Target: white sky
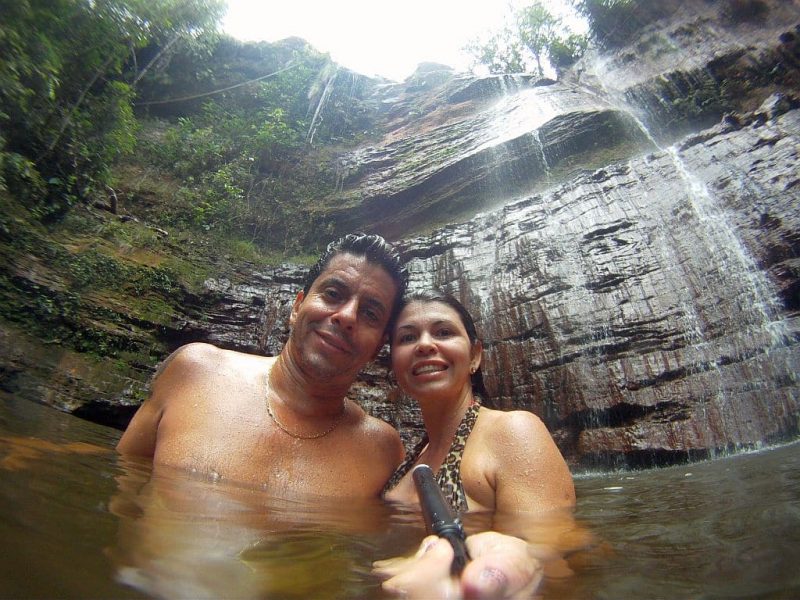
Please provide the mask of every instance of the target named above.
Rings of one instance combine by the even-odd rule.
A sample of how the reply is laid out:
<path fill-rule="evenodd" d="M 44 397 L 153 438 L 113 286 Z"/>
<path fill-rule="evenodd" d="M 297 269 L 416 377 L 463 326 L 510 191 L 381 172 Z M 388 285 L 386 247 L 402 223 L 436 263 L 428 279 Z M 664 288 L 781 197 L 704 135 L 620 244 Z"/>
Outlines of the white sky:
<path fill-rule="evenodd" d="M 336 63 L 368 76 L 380 75 L 396 81 L 402 81 L 413 73 L 420 62 L 434 62 L 447 64 L 462 72 L 468 70 L 470 61 L 460 50 L 471 39 L 501 27 L 510 0 L 227 0 L 229 9 L 222 26 L 228 34 L 243 41 L 276 41 L 293 35 L 303 38 L 319 51 L 328 52 Z"/>

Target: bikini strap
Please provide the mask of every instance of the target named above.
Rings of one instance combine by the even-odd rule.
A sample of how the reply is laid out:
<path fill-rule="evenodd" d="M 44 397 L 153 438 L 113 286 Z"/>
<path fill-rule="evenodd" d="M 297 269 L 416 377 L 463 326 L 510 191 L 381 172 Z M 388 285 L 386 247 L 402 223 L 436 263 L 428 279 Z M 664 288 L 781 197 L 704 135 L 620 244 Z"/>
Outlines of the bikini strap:
<path fill-rule="evenodd" d="M 464 450 L 467 440 L 477 420 L 480 404 L 475 402 L 467 410 L 455 434 L 449 451 L 436 476 L 437 482 L 442 490 L 445 498 L 457 514 L 468 511 L 467 497 L 460 477 L 460 468 Z"/>
<path fill-rule="evenodd" d="M 445 498 L 456 513 L 466 512 L 468 508 L 466 496 L 460 476 L 460 467 L 464 449 L 468 438 L 477 420 L 480 404 L 477 400 L 468 408 L 457 429 L 451 446 L 436 476 L 436 480 L 443 492 Z M 402 478 L 416 463 L 422 451 L 428 443 L 428 436 L 425 432 L 392 475 L 382 490 L 382 496 L 397 485 Z"/>

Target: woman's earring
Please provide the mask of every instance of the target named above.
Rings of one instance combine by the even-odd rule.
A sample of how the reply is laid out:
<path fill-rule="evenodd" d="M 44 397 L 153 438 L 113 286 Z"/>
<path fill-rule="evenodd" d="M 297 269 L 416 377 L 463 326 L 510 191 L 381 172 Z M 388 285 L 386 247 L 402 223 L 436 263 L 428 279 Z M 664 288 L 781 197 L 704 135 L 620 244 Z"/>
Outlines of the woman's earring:
<path fill-rule="evenodd" d="M 470 375 L 474 375 L 476 371 L 476 369 L 473 365 L 470 369 Z"/>

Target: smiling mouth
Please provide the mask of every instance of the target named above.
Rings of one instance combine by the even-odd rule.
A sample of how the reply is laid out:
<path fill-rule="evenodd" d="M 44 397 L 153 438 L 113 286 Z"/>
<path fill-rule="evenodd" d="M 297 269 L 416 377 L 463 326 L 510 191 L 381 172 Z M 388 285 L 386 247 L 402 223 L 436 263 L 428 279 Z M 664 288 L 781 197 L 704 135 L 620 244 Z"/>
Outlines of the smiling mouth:
<path fill-rule="evenodd" d="M 350 354 L 351 352 L 351 348 L 349 344 L 337 336 L 325 332 L 317 331 L 318 335 L 326 345 L 340 352 Z"/>
<path fill-rule="evenodd" d="M 431 373 L 439 372 L 443 371 L 447 369 L 447 367 L 442 365 L 425 365 L 413 369 L 413 375 L 421 375 Z"/>

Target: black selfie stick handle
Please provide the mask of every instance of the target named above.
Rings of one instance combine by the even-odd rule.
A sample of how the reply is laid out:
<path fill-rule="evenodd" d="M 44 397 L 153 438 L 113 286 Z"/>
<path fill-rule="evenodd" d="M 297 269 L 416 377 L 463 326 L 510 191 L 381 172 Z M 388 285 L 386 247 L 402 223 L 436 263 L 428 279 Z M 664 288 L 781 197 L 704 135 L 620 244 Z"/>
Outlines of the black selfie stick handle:
<path fill-rule="evenodd" d="M 428 534 L 433 534 L 448 540 L 454 551 L 454 556 L 450 571 L 454 575 L 459 575 L 470 558 L 465 543 L 465 535 L 460 520 L 454 516 L 442 493 L 436 481 L 432 469 L 427 465 L 421 464 L 413 469 L 412 476 L 416 486 Z"/>

